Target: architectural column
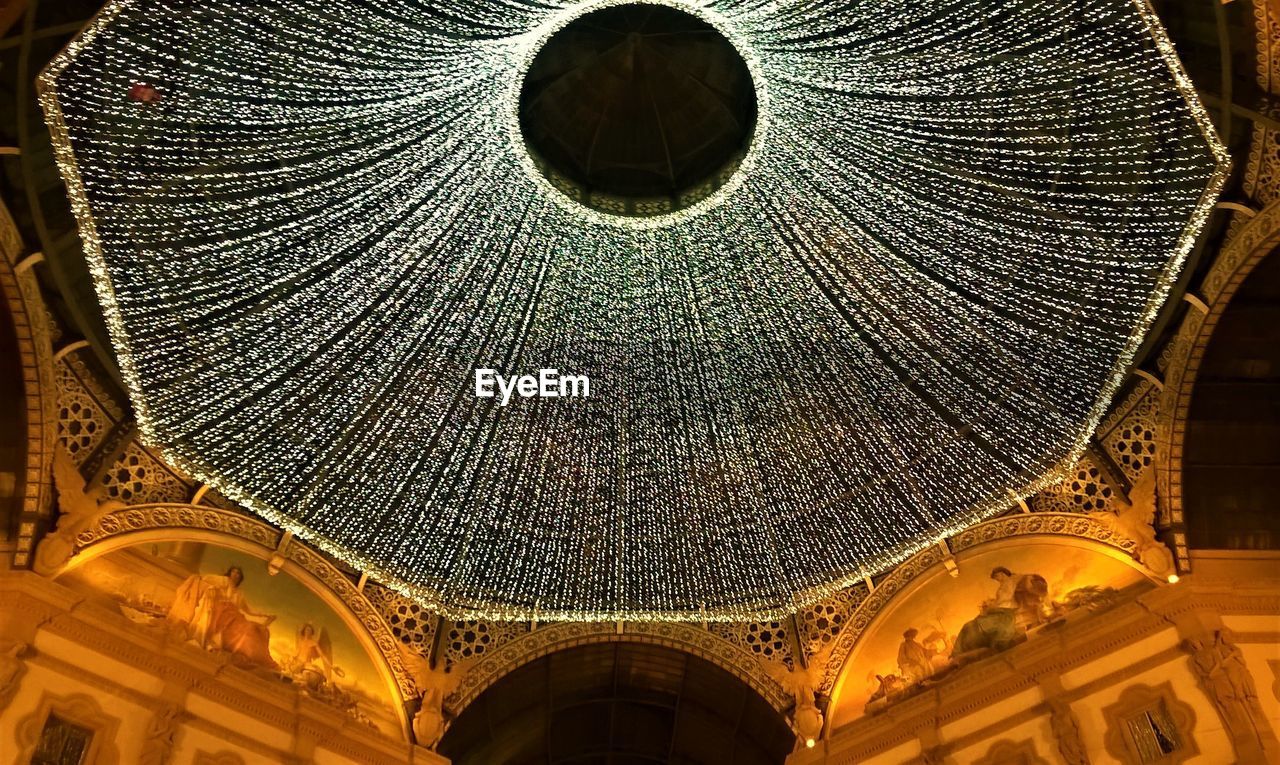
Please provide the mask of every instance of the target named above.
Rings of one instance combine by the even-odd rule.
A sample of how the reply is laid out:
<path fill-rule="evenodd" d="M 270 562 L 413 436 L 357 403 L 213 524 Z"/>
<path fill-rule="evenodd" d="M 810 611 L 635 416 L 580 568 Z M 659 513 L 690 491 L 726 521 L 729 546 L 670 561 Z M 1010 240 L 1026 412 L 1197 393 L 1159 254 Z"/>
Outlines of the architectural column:
<path fill-rule="evenodd" d="M 1051 730 L 1057 750 L 1066 765 L 1091 765 L 1081 734 L 1079 721 L 1065 697 L 1065 689 L 1058 674 L 1052 673 L 1037 678 L 1045 698 L 1045 703 L 1049 710 Z"/>

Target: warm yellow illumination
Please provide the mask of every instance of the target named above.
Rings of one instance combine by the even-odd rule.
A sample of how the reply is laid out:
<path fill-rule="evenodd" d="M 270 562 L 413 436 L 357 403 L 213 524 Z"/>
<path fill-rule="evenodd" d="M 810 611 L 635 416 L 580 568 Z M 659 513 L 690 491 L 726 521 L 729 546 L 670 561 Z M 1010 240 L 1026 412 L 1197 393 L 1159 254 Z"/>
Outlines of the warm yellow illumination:
<path fill-rule="evenodd" d="M 814 748 L 816 741 L 812 738 L 808 738 L 805 742 L 806 748 Z"/>
<path fill-rule="evenodd" d="M 1178 582 L 1180 578 L 1177 574 L 1170 574 L 1167 578 L 1167 582 L 1170 584 L 1174 584 Z"/>

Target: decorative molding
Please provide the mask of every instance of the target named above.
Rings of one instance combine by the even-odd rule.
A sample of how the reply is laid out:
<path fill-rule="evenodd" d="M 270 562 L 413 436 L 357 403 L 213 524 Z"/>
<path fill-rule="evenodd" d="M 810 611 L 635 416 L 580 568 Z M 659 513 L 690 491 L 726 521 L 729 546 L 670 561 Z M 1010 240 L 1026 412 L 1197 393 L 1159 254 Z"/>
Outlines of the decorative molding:
<path fill-rule="evenodd" d="M 424 655 L 430 652 L 434 643 L 436 626 L 440 619 L 436 614 L 415 601 L 375 582 L 367 581 L 367 573 L 360 578 L 364 583 L 363 588 L 358 581 L 357 587 L 374 605 L 383 619 L 387 622 L 393 634 L 401 643 Z"/>
<path fill-rule="evenodd" d="M 796 666 L 791 647 L 793 640 L 789 626 L 791 619 L 734 623 L 730 622 L 715 622 L 708 624 L 707 630 L 747 651 L 762 661 L 775 663 L 789 669 Z"/>
<path fill-rule="evenodd" d="M 1106 751 L 1119 762 L 1135 765 L 1176 765 L 1199 755 L 1199 750 L 1194 735 L 1196 718 L 1193 707 L 1175 697 L 1171 682 L 1166 681 L 1156 686 L 1137 684 L 1124 689 L 1117 700 L 1102 710 L 1107 727 L 1104 737 Z M 1128 727 L 1132 718 L 1161 705 L 1176 728 L 1177 750 L 1157 759 L 1142 756 L 1139 744 Z"/>
<path fill-rule="evenodd" d="M 17 273 L 14 266 L 21 258 L 25 248 L 17 228 L 6 206 L 0 200 L 0 298 L 6 306 L 14 327 L 26 401 L 25 420 L 27 429 L 26 470 L 20 484 L 23 488 L 18 534 L 12 565 L 19 568 L 28 568 L 39 522 L 50 514 L 53 502 L 50 464 L 57 435 L 57 399 L 50 323 L 35 275 L 29 268 Z"/>
<path fill-rule="evenodd" d="M 1122 503 L 1123 485 L 1113 485 L 1111 478 L 1098 462 L 1097 456 L 1088 451 L 1084 452 L 1062 481 L 1039 492 L 1030 498 L 1035 512 L 1082 513 L 1112 511 L 1117 504 Z"/>
<path fill-rule="evenodd" d="M 93 765 L 115 765 L 121 760 L 115 741 L 121 720 L 106 713 L 93 697 L 83 694 L 75 694 L 63 696 L 52 694 L 45 691 L 35 711 L 18 721 L 16 731 L 16 750 L 20 753 L 16 762 L 30 762 L 40 739 L 42 730 L 48 717 L 53 714 L 72 724 L 91 730 L 93 734 L 83 762 Z"/>
<path fill-rule="evenodd" d="M 441 620 L 440 625 L 441 631 L 439 649 L 445 664 L 449 667 L 471 663 L 495 651 L 529 631 L 525 622 L 508 622 L 465 620 Z"/>
<path fill-rule="evenodd" d="M 871 589 L 866 583 L 856 583 L 850 587 L 801 611 L 796 618 L 800 634 L 798 636 L 806 661 L 819 657 L 826 660 L 828 647 L 832 645 L 855 609 L 868 597 Z"/>
<path fill-rule="evenodd" d="M 1122 405 L 1117 408 L 1095 435 L 1097 440 L 1111 460 L 1118 466 L 1131 486 L 1154 465 L 1156 450 L 1156 423 L 1161 391 L 1147 382 L 1138 385 Z"/>
<path fill-rule="evenodd" d="M 82 383 L 69 363 L 65 360 L 56 367 L 58 403 L 57 443 L 70 454 L 78 468 L 84 465 L 93 453 L 101 447 L 117 423 L 97 399 Z"/>

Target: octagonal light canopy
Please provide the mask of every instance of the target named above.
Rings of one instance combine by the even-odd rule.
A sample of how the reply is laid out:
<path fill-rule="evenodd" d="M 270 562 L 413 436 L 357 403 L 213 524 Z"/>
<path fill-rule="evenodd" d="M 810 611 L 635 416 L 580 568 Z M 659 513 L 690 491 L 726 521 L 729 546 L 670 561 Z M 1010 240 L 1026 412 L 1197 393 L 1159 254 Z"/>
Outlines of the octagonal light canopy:
<path fill-rule="evenodd" d="M 644 4 L 618 15 L 622 29 L 570 38 L 572 55 L 538 57 L 550 40 L 608 2 L 282 0 L 270 2 L 112 2 L 40 77 L 42 102 L 144 441 L 170 461 L 248 508 L 445 614 L 515 618 L 738 619 L 787 612 L 883 568 L 1042 487 L 1084 447 L 1170 287 L 1223 182 L 1227 159 L 1146 0 L 743 3 L 661 1 L 698 21 L 665 38 Z M 588 378 L 589 396 L 477 396 L 476 373 Z M 553 161 L 526 146 L 520 94 L 558 157 Z M 700 129 L 727 147 L 700 177 Z M 659 117 L 611 122 L 605 103 Z M 745 70 L 709 47 L 708 34 L 728 42 Z"/>

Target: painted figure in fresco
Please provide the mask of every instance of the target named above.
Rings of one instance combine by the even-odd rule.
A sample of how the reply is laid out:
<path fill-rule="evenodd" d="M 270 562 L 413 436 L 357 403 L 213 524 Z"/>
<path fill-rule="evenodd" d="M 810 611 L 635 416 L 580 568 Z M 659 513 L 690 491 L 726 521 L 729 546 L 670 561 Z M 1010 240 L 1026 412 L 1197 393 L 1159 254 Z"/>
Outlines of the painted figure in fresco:
<path fill-rule="evenodd" d="M 239 664 L 275 670 L 280 669 L 269 651 L 269 625 L 275 620 L 275 616 L 255 612 L 248 607 L 240 587 L 244 579 L 243 571 L 237 566 L 231 566 L 225 575 L 191 575 L 180 585 L 166 619 L 174 633 L 207 649 L 231 653 Z"/>
<path fill-rule="evenodd" d="M 953 668 L 950 655 L 954 646 L 954 640 L 948 636 L 941 628 L 934 628 L 924 638 L 921 643 L 930 659 L 931 667 L 931 672 L 934 676 L 945 670 Z"/>
<path fill-rule="evenodd" d="M 912 684 L 921 682 L 933 675 L 933 665 L 932 658 L 928 650 L 915 639 L 920 632 L 914 628 L 909 628 L 903 634 L 903 640 L 899 648 L 897 662 L 902 676 L 907 683 Z"/>
<path fill-rule="evenodd" d="M 327 630 L 322 627 L 317 634 L 315 626 L 307 622 L 297 631 L 294 655 L 286 661 L 286 670 L 309 690 L 316 691 L 326 684 L 332 683 L 334 677 L 345 677 L 344 671 L 333 664 L 331 643 Z"/>
<path fill-rule="evenodd" d="M 868 700 L 864 711 L 872 713 L 882 710 L 884 706 L 898 700 L 906 693 L 908 687 L 901 677 L 892 674 L 886 675 L 877 674 L 875 677 L 878 687 Z"/>
<path fill-rule="evenodd" d="M 1017 575 L 1003 566 L 992 569 L 991 577 L 997 584 L 997 592 L 993 599 L 984 603 L 980 614 L 961 628 L 952 656 L 958 657 L 984 650 L 1002 651 L 1025 639 L 1026 628 L 1043 622 L 1043 605 L 1048 593 L 1047 581 L 1038 574 Z"/>

